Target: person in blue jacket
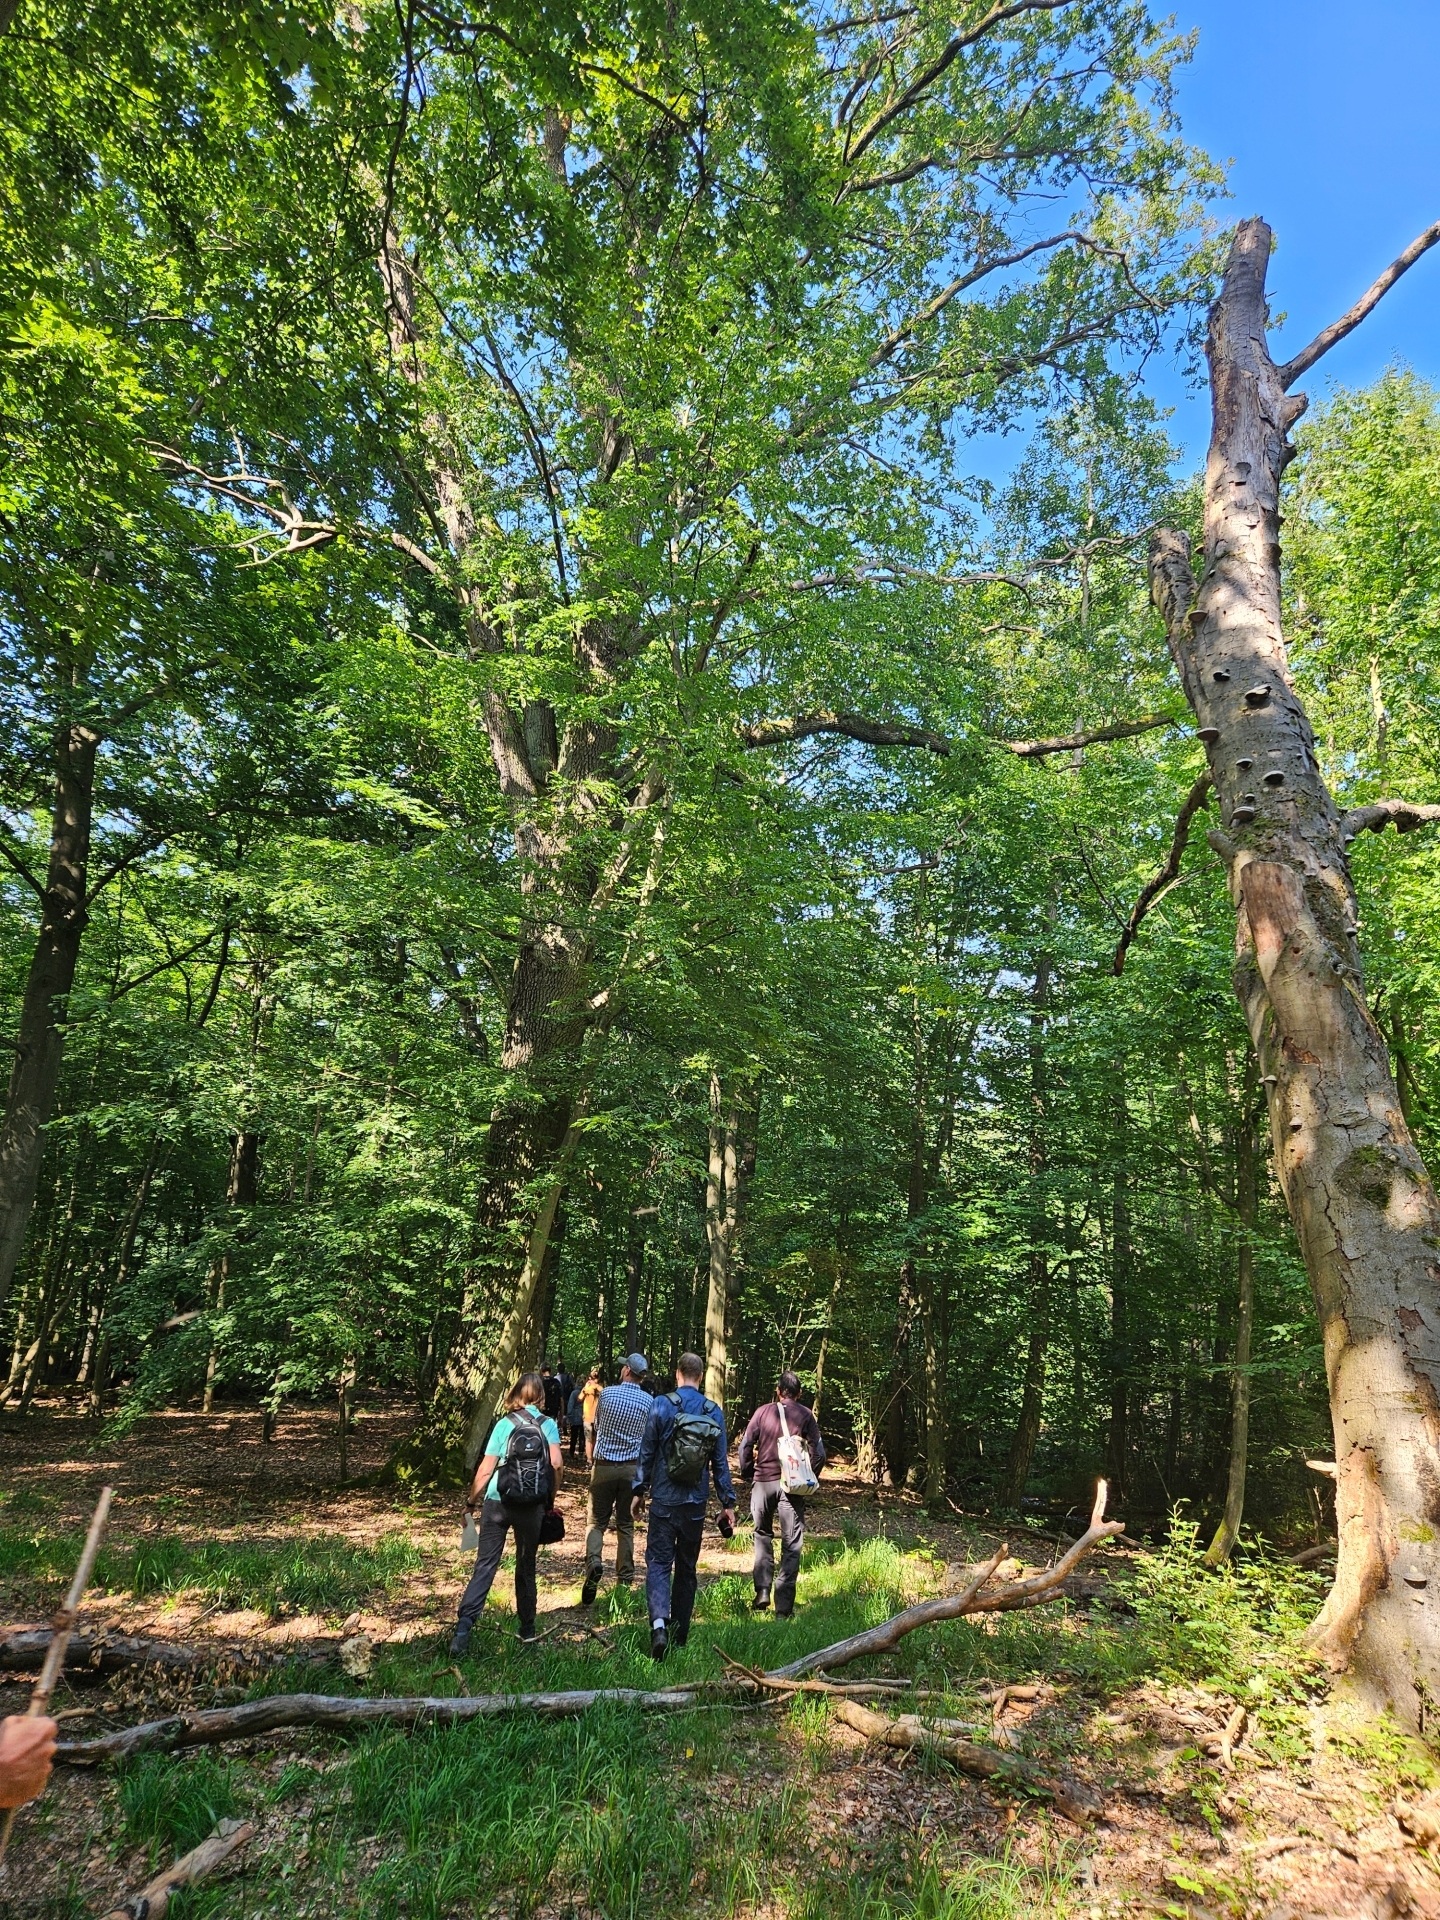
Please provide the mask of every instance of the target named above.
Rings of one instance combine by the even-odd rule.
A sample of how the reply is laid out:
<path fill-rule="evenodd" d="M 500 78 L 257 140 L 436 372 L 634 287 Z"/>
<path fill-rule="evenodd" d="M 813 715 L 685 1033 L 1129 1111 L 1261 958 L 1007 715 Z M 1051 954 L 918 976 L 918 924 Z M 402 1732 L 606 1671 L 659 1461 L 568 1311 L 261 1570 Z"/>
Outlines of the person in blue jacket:
<path fill-rule="evenodd" d="M 634 1483 L 635 1492 L 650 1503 L 646 1550 L 646 1593 L 651 1625 L 651 1656 L 663 1661 L 670 1645 L 685 1646 L 698 1584 L 697 1562 L 702 1541 L 712 1471 L 722 1506 L 721 1531 L 728 1536 L 734 1529 L 735 1495 L 728 1462 L 728 1444 L 723 1410 L 700 1391 L 704 1361 L 688 1352 L 677 1361 L 677 1391 L 655 1397 L 643 1434 Z"/>

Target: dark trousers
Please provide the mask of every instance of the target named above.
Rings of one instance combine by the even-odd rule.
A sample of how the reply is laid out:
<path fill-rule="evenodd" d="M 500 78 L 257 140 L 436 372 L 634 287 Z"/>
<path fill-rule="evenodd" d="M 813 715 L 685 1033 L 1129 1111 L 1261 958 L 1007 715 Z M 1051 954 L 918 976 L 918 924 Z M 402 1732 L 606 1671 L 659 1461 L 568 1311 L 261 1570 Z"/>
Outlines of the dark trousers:
<path fill-rule="evenodd" d="M 569 1450 L 571 1458 L 576 1460 L 583 1459 L 585 1448 L 585 1431 L 583 1423 L 579 1421 L 571 1422 L 569 1433 Z"/>
<path fill-rule="evenodd" d="M 752 1492 L 751 1510 L 754 1527 L 753 1583 L 757 1597 L 763 1598 L 773 1594 L 776 1613 L 787 1614 L 793 1611 L 804 1538 L 805 1498 L 788 1494 L 780 1482 L 756 1481 Z M 781 1555 L 778 1581 L 774 1569 L 774 1526 L 778 1517 L 781 1536 Z"/>
<path fill-rule="evenodd" d="M 648 1521 L 646 1552 L 646 1593 L 650 1618 L 668 1620 L 673 1640 L 683 1641 L 688 1634 L 698 1583 L 697 1562 L 703 1538 L 705 1518 L 704 1509 L 657 1510 L 652 1507 Z"/>
<path fill-rule="evenodd" d="M 542 1519 L 545 1511 L 544 1503 L 515 1506 L 487 1498 L 481 1502 L 479 1523 L 480 1538 L 475 1567 L 459 1606 L 459 1622 L 472 1628 L 483 1609 L 503 1555 L 507 1530 L 514 1529 L 516 1553 L 515 1576 L 516 1608 L 520 1633 L 528 1635 L 534 1632 L 537 1604 L 536 1560 Z"/>
<path fill-rule="evenodd" d="M 593 1464 L 590 1488 L 590 1525 L 586 1545 L 587 1572 L 599 1576 L 602 1570 L 604 1535 L 612 1520 L 617 1534 L 616 1577 L 618 1582 L 627 1586 L 632 1583 L 634 1575 L 634 1528 L 632 1487 L 636 1462 L 611 1462 L 597 1458 Z"/>

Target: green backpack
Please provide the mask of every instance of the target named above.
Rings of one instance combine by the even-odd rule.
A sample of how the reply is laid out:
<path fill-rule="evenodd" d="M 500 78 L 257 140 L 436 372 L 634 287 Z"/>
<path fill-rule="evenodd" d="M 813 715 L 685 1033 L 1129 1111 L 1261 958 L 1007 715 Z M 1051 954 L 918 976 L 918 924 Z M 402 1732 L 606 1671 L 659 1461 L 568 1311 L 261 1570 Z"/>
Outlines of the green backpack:
<path fill-rule="evenodd" d="M 713 1454 L 721 1429 L 712 1404 L 706 1399 L 703 1412 L 693 1413 L 684 1410 L 677 1391 L 665 1396 L 675 1409 L 675 1417 L 665 1448 L 665 1462 L 670 1479 L 679 1486 L 698 1486 Z"/>

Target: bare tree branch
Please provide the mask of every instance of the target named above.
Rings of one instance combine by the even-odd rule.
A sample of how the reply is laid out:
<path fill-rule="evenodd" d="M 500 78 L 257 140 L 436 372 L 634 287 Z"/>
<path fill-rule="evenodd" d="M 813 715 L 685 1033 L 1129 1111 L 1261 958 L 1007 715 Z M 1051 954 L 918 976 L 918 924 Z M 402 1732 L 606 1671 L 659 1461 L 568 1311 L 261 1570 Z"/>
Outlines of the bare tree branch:
<path fill-rule="evenodd" d="M 1440 805 L 1429 805 L 1400 800 L 1384 800 L 1351 810 L 1344 814 L 1341 821 L 1342 834 L 1347 842 L 1365 831 L 1380 833 L 1389 825 L 1393 825 L 1398 833 L 1405 833 L 1427 825 L 1440 823 Z"/>
<path fill-rule="evenodd" d="M 1050 754 L 1078 750 L 1095 743 L 1125 739 L 1158 729 L 1171 727 L 1181 724 L 1177 716 L 1166 714 L 1151 714 L 1132 721 L 1118 721 L 1068 736 L 994 743 L 1021 758 L 1039 758 Z"/>
<path fill-rule="evenodd" d="M 1178 815 L 1170 849 L 1163 867 L 1141 891 L 1115 951 L 1112 966 L 1117 977 L 1122 973 L 1128 948 L 1132 944 L 1149 909 L 1177 877 L 1194 816 L 1204 803 L 1212 783 L 1208 769 L 1197 777 Z"/>
<path fill-rule="evenodd" d="M 779 745 L 819 735 L 838 735 L 876 746 L 897 746 L 926 749 L 942 756 L 950 755 L 950 744 L 943 736 L 922 728 L 906 724 L 875 721 L 856 714 L 821 710 L 809 714 L 761 721 L 739 728 L 741 741 L 747 748 L 756 749 Z"/>
<path fill-rule="evenodd" d="M 1277 369 L 1282 387 L 1287 390 L 1326 353 L 1360 324 L 1404 273 L 1440 240 L 1440 220 L 1421 233 L 1378 278 L 1360 299 L 1338 320 L 1318 334 L 1303 350 Z"/>

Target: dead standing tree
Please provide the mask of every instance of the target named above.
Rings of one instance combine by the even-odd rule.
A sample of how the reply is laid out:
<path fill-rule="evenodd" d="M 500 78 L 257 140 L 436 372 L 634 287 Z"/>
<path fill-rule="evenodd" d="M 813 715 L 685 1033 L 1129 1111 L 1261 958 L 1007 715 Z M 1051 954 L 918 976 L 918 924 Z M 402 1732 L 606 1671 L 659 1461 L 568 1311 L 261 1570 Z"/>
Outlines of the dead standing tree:
<path fill-rule="evenodd" d="M 1364 1696 L 1420 1726 L 1440 1687 L 1440 1205 L 1404 1119 L 1384 1039 L 1364 1000 L 1348 845 L 1358 831 L 1394 823 L 1400 832 L 1440 816 L 1440 809 L 1385 802 L 1342 815 L 1321 776 L 1312 730 L 1289 674 L 1281 621 L 1279 480 L 1293 452 L 1287 434 L 1307 403 L 1289 389 L 1340 339 L 1350 332 L 1410 265 L 1440 238 L 1440 222 L 1420 236 L 1349 312 L 1288 363 L 1276 366 L 1268 353 L 1265 282 L 1272 232 L 1255 218 L 1239 226 L 1208 334 L 1214 421 L 1205 482 L 1204 569 L 1197 588 L 1184 536 L 1161 531 L 1151 544 L 1151 590 L 1206 751 L 1223 824 L 1208 837 L 1225 864 L 1237 915 L 1234 982 L 1262 1068 L 1277 1170 L 1310 1277 L 1323 1332 L 1334 1426 L 1339 1555 L 1335 1584 L 1312 1632 L 1333 1669 L 1349 1669 Z"/>

